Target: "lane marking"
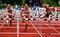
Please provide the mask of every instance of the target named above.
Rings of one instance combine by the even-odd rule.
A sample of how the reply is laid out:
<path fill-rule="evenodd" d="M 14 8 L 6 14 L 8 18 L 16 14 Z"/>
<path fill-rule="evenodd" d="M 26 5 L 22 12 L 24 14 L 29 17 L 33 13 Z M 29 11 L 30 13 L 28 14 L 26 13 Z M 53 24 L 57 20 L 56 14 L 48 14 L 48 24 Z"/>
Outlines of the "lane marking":
<path fill-rule="evenodd" d="M 5 22 L 4 20 L 4 22 L 0 27 L 0 29 L 4 26 Z"/>
<path fill-rule="evenodd" d="M 52 27 L 47 24 L 46 25 L 51 28 L 58 33 L 60 33 L 59 31 Z M 44 21 L 43 23 L 45 24 Z"/>
<path fill-rule="evenodd" d="M 47 27 L 42 27 L 43 30 L 44 29 L 52 29 Z M 1 27 L 4 28 L 18 28 L 16 27 Z M 60 27 L 55 27 L 55 29 L 60 29 Z M 41 27 L 35 27 L 40 29 L 41 29 Z M 21 28 L 26 28 L 24 27 L 18 27 Z M 34 28 L 32 27 L 27 27 L 30 28 Z"/>
<path fill-rule="evenodd" d="M 17 37 L 19 37 L 19 19 L 17 17 Z"/>
<path fill-rule="evenodd" d="M 17 34 L 16 32 L 0 32 L 0 34 Z M 27 33 L 29 32 L 25 33 L 22 32 L 18 34 L 38 34 L 39 33 Z M 60 33 L 49 33 L 52 35 L 60 35 Z M 47 34 L 45 33 L 40 33 L 43 34 Z"/>
<path fill-rule="evenodd" d="M 41 33 L 40 35 L 40 33 L 37 29 L 31 22 L 30 20 L 30 24 L 31 23 L 33 27 L 41 37 L 43 37 Z"/>

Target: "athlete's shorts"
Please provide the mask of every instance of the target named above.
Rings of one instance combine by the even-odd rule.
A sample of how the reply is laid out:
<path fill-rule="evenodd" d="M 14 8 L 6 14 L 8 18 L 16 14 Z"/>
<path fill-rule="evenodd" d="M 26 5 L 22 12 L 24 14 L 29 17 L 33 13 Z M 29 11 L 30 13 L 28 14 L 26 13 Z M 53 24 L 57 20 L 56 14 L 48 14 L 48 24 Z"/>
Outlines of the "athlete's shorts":
<path fill-rule="evenodd" d="M 24 17 L 22 17 L 26 20 L 30 19 L 29 18 L 29 15 L 28 14 L 24 14 Z"/>
<path fill-rule="evenodd" d="M 12 16 L 13 15 L 7 15 L 6 20 L 11 20 Z"/>
<path fill-rule="evenodd" d="M 51 15 L 51 12 L 50 14 L 45 14 L 46 17 L 50 17 L 48 16 Z"/>
<path fill-rule="evenodd" d="M 12 10 L 9 10 L 7 11 L 12 13 Z"/>

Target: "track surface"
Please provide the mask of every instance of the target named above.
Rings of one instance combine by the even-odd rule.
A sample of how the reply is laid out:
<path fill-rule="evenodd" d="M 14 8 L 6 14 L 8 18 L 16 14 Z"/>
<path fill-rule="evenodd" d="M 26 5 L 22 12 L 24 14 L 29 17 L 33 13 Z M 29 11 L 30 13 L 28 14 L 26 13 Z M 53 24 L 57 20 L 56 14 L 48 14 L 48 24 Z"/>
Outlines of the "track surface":
<path fill-rule="evenodd" d="M 0 24 L 0 37 L 60 37 L 60 32 L 59 34 L 60 30 L 60 22 L 58 21 L 51 22 L 43 21 L 36 21 L 38 20 L 33 21 L 29 21 L 27 30 L 26 31 L 25 33 L 24 31 L 26 24 L 26 22 L 22 23 L 22 20 L 20 20 L 18 26 L 17 24 L 17 20 L 13 20 L 12 22 L 12 26 L 6 26 L 6 22 L 5 21 L 1 21 Z"/>

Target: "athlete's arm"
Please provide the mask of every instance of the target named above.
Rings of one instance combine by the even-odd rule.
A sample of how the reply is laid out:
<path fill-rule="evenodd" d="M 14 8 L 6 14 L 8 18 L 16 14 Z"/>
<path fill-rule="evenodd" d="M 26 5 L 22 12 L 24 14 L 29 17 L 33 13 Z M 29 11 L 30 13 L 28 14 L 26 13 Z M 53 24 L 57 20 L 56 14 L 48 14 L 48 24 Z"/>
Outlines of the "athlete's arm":
<path fill-rule="evenodd" d="M 10 18 L 9 17 L 7 12 L 6 18 Z"/>
<path fill-rule="evenodd" d="M 44 13 L 47 14 L 46 9 L 44 9 Z"/>
<path fill-rule="evenodd" d="M 28 12 L 30 12 L 30 8 L 28 8 Z"/>

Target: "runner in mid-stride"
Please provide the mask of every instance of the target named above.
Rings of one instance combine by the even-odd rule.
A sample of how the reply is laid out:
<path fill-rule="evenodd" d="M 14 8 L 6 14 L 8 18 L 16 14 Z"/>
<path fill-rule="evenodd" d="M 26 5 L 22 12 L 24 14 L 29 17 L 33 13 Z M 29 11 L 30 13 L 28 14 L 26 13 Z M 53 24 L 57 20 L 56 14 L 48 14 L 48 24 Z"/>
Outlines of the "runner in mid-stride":
<path fill-rule="evenodd" d="M 22 22 L 22 24 L 25 20 L 26 22 L 25 33 L 28 26 L 28 21 L 29 17 L 30 9 L 26 3 L 25 6 L 23 10 L 22 11 L 22 15 L 24 19 Z"/>
<path fill-rule="evenodd" d="M 52 9 L 49 5 L 45 5 L 44 14 L 44 15 L 39 18 L 42 18 L 47 17 L 48 19 L 48 21 L 52 19 L 51 17 L 52 15 L 52 11 L 51 13 Z"/>
<path fill-rule="evenodd" d="M 48 5 L 46 5 L 45 7 L 46 9 L 46 13 L 45 11 L 46 18 L 47 16 L 49 21 L 50 20 L 52 15 L 51 10 L 52 12 L 52 8 Z"/>
<path fill-rule="evenodd" d="M 12 11 L 13 9 L 11 5 L 9 3 L 7 7 L 8 12 L 6 16 L 7 20 L 6 19 L 7 23 L 6 25 L 8 26 L 9 25 L 8 22 L 10 21 L 10 26 L 12 26 L 12 20 L 8 20 L 10 19 L 8 18 L 12 18 Z"/>

